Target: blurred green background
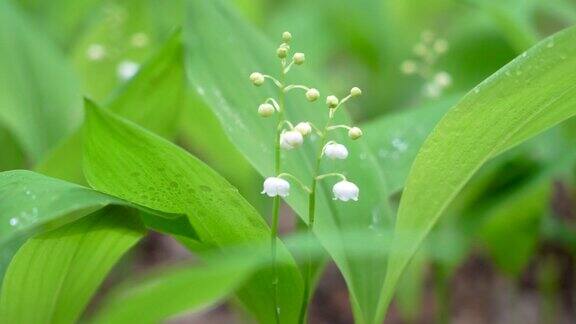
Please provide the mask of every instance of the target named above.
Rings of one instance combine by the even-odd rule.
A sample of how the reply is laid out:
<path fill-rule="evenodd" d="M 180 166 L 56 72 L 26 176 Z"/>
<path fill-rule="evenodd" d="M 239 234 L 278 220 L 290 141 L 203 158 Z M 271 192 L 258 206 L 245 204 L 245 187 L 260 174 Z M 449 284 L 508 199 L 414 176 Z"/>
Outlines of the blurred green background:
<path fill-rule="evenodd" d="M 409 157 L 395 161 L 393 149 L 405 151 L 404 142 L 391 142 L 391 151 L 374 152 L 400 170 L 392 182 L 401 184 L 419 145 L 445 111 L 470 89 L 544 37 L 576 23 L 576 2 L 567 0 L 321 0 L 230 0 L 241 14 L 274 40 L 286 29 L 294 35 L 294 47 L 305 50 L 308 68 L 325 76 L 332 90 L 345 91 L 352 80 L 366 94 L 348 106 L 355 120 L 369 129 L 380 129 L 382 136 L 374 135 L 367 139 L 374 143 L 415 133 L 420 140 L 409 144 Z M 410 267 L 388 318 L 390 323 L 414 322 L 501 323 L 574 323 L 576 319 L 576 223 L 574 187 L 574 157 L 564 158 L 563 152 L 574 146 L 574 124 L 571 120 L 489 163 L 467 186 Z M 182 26 L 185 1 L 167 0 L 53 0 L 2 0 L 0 20 L 0 171 L 22 168 L 43 171 L 56 162 L 64 172 L 47 174 L 82 184 L 81 169 L 71 173 L 66 160 L 53 160 L 54 152 L 67 149 L 63 140 L 81 125 L 81 95 L 102 103 L 110 102 L 137 70 Z M 225 176 L 255 206 L 266 212 L 269 202 L 258 195 L 261 178 L 229 142 L 219 123 L 192 87 L 180 110 L 167 117 L 169 127 L 157 132 L 186 148 Z M 350 323 L 351 317 L 344 284 L 336 269 L 329 265 L 321 281 L 312 308 L 312 323 Z M 117 271 L 120 278 L 127 268 L 143 271 L 154 265 L 190 257 L 166 238 L 152 235 Z M 230 308 L 222 307 L 196 318 L 184 318 L 182 322 L 230 322 Z M 14 45 L 35 46 L 32 57 L 21 57 Z M 54 97 L 62 98 L 57 114 L 42 104 Z M 422 44 L 430 55 L 438 41 L 445 45 L 433 58 L 422 54 Z M 436 77 L 441 72 L 450 77 L 439 92 Z M 291 231 L 293 220 L 285 219 L 283 232 Z M 419 73 L 410 73 L 410 63 L 417 63 Z M 12 42 L 17 37 L 27 37 L 25 42 Z M 43 69 L 42 76 L 32 74 Z M 17 24 L 21 30 L 8 28 Z"/>

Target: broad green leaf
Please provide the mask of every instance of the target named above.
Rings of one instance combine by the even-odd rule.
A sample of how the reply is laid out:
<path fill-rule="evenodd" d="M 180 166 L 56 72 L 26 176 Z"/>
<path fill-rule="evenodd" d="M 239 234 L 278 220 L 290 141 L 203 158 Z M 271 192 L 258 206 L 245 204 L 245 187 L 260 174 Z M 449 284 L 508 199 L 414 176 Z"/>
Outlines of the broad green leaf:
<path fill-rule="evenodd" d="M 176 33 L 150 61 L 143 66 L 138 74 L 126 84 L 120 88 L 116 94 L 109 99 L 109 109 L 139 124 L 148 129 L 168 138 L 173 138 L 176 134 L 179 115 L 186 103 L 187 98 L 183 63 L 183 52 L 180 33 Z M 65 140 L 62 144 L 37 166 L 36 170 L 44 174 L 74 182 L 83 182 L 82 163 L 82 141 L 80 132 L 76 132 Z"/>
<path fill-rule="evenodd" d="M 0 125 L 11 133 L 31 162 L 36 161 L 63 138 L 71 133 L 81 120 L 81 98 L 73 73 L 58 51 L 41 33 L 30 26 L 23 15 L 7 1 L 0 1 L 0 72 Z"/>
<path fill-rule="evenodd" d="M 232 261 L 221 261 L 192 266 L 182 266 L 164 271 L 142 278 L 132 279 L 116 287 L 109 297 L 107 297 L 101 310 L 95 318 L 94 322 L 110 324 L 132 322 L 136 317 L 139 323 L 159 323 L 169 317 L 179 313 L 197 311 L 207 308 L 230 294 L 249 278 L 254 269 L 254 264 L 234 257 Z"/>
<path fill-rule="evenodd" d="M 246 243 L 268 242 L 270 233 L 267 225 L 257 213 L 228 182 L 200 161 L 175 145 L 127 121 L 121 119 L 102 109 L 95 107 L 91 102 L 86 102 L 87 119 L 84 130 L 84 167 L 86 178 L 91 185 L 99 190 L 122 198 L 146 207 L 170 213 L 186 214 L 197 233 L 202 244 L 207 247 L 222 247 Z M 292 323 L 297 319 L 302 289 L 301 277 L 293 261 L 282 244 L 278 255 L 284 266 L 280 267 L 279 300 L 283 322 Z M 271 271 L 262 271 L 257 273 L 239 293 L 240 297 L 262 322 L 273 322 L 272 284 Z"/>
<path fill-rule="evenodd" d="M 151 228 L 163 232 L 184 235 L 193 239 L 197 238 L 193 229 L 185 223 L 176 215 L 170 215 L 131 204 L 120 199 L 77 185 L 24 170 L 0 172 L 0 277 L 1 279 L 8 263 L 17 249 L 25 239 L 34 234 L 56 228 L 92 213 L 108 205 L 118 205 L 136 208 L 142 212 L 142 220 Z M 162 221 L 157 220 L 162 216 Z"/>
<path fill-rule="evenodd" d="M 414 251 L 453 199 L 477 170 L 492 157 L 565 120 L 576 113 L 576 74 L 566 72 L 576 69 L 576 28 L 569 28 L 541 42 L 483 82 L 467 95 L 443 118 L 423 145 L 413 165 L 403 194 L 396 223 L 395 249 L 389 260 L 389 270 L 383 295 L 384 301 L 378 315 L 382 317 L 398 278 Z"/>
<path fill-rule="evenodd" d="M 120 200 L 84 187 L 23 170 L 0 172 L 0 246 L 14 238 L 31 232 L 55 227 L 91 213 L 109 204 L 127 204 Z"/>
<path fill-rule="evenodd" d="M 450 107 L 454 105 L 461 96 L 451 96 L 444 99 L 413 108 L 405 112 L 383 116 L 362 126 L 365 135 L 365 139 L 373 153 L 377 158 L 378 163 L 385 176 L 390 189 L 390 193 L 394 193 L 403 187 L 415 157 L 422 144 L 437 123 Z"/>
<path fill-rule="evenodd" d="M 187 69 L 188 75 L 199 93 L 212 109 L 233 143 L 263 176 L 271 176 L 273 172 L 274 120 L 262 120 L 256 112 L 258 105 L 268 97 L 277 96 L 277 91 L 269 84 L 256 88 L 249 83 L 248 76 L 255 71 L 273 74 L 280 69 L 274 46 L 230 9 L 223 1 L 207 1 L 191 0 L 188 4 L 186 24 L 184 30 L 188 61 Z M 358 323 L 372 323 L 385 272 L 384 253 L 358 257 L 349 247 L 353 244 L 348 236 L 334 239 L 334 234 L 343 231 L 361 231 L 365 245 L 383 245 L 386 238 L 382 233 L 391 222 L 386 190 L 383 177 L 374 158 L 362 140 L 353 143 L 342 133 L 335 132 L 335 140 L 343 143 L 351 150 L 348 160 L 322 164 L 322 172 L 342 171 L 361 188 L 360 201 L 356 203 L 345 203 L 332 200 L 331 186 L 334 182 L 330 180 L 321 183 L 317 196 L 317 215 L 314 229 L 321 243 L 331 255 L 344 275 L 350 289 L 351 301 Z M 310 180 L 317 153 L 320 149 L 317 142 L 307 140 L 303 147 L 284 154 L 282 170 L 293 174 L 308 184 Z M 328 111 L 322 102 L 308 103 L 301 93 L 289 94 L 286 113 L 292 122 L 310 121 L 317 125 L 324 125 Z M 303 219 L 307 219 L 307 208 L 308 196 L 302 191 L 294 189 L 286 201 Z M 317 82 L 311 82 L 312 78 L 302 73 L 305 66 L 293 68 L 289 76 L 289 82 L 302 83 L 319 88 L 324 95 L 328 93 L 324 85 Z M 336 124 L 351 124 L 344 112 L 339 112 Z M 295 45 L 299 35 L 294 35 Z M 335 93 L 347 93 L 348 89 Z M 295 47 L 295 51 L 306 50 Z"/>
<path fill-rule="evenodd" d="M 15 255 L 6 274 L 0 298 L 0 314 L 3 322 L 10 323 L 74 323 L 81 314 L 92 296 L 109 271 L 122 255 L 143 237 L 144 231 L 134 210 L 120 207 L 110 207 L 97 212 L 78 221 L 49 232 L 41 234 L 26 242 Z"/>

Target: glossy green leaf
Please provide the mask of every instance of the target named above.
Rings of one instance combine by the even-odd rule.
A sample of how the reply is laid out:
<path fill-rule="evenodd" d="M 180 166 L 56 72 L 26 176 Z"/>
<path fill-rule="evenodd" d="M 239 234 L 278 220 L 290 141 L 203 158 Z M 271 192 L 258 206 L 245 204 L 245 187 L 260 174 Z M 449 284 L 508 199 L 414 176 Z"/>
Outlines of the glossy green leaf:
<path fill-rule="evenodd" d="M 131 120 L 152 131 L 169 138 L 173 138 L 176 134 L 179 115 L 186 103 L 187 98 L 183 62 L 183 51 L 181 42 L 180 33 L 176 33 L 148 63 L 144 64 L 139 73 L 119 90 L 109 101 L 109 109 Z M 61 145 L 36 167 L 36 170 L 44 174 L 74 182 L 82 182 L 83 177 L 81 159 L 82 161 L 82 139 L 78 131 L 64 141 Z"/>
<path fill-rule="evenodd" d="M 171 316 L 184 312 L 198 311 L 211 306 L 218 301 L 229 295 L 244 282 L 248 279 L 253 270 L 253 264 L 233 257 L 232 261 L 226 261 L 210 262 L 206 264 L 193 266 L 182 266 L 157 273 L 143 278 L 133 279 L 117 287 L 105 301 L 102 309 L 95 318 L 94 323 L 118 324 L 130 322 L 136 317 L 139 323 L 159 323 Z"/>
<path fill-rule="evenodd" d="M 175 145 L 127 121 L 121 119 L 102 109 L 95 107 L 91 102 L 86 102 L 87 116 L 84 132 L 84 168 L 86 177 L 90 184 L 99 190 L 122 198 L 146 207 L 165 212 L 186 214 L 204 246 L 209 247 L 221 247 L 246 243 L 268 242 L 269 238 L 269 229 L 264 221 L 257 213 L 228 182 L 203 163 Z M 302 290 L 301 277 L 294 263 L 285 248 L 281 248 L 279 252 L 280 259 L 285 266 L 280 267 L 279 299 L 283 321 L 294 322 L 297 318 Z M 240 297 L 262 322 L 272 322 L 274 307 L 272 301 L 272 277 L 270 271 L 262 271 L 257 273 L 239 293 Z"/>
<path fill-rule="evenodd" d="M 23 15 L 7 1 L 0 1 L 0 72 L 0 125 L 10 132 L 31 161 L 37 161 L 45 153 L 76 128 L 81 120 L 81 99 L 75 78 L 72 71 L 56 48 L 38 31 L 30 26 Z"/>
<path fill-rule="evenodd" d="M 23 170 L 0 172 L 0 246 L 14 238 L 20 235 L 28 234 L 32 231 L 52 228 L 93 212 L 109 204 L 127 204 L 120 200 L 84 187 Z"/>
<path fill-rule="evenodd" d="M 256 112 L 257 107 L 268 97 L 277 96 L 277 91 L 269 84 L 256 88 L 249 83 L 248 76 L 255 71 L 273 74 L 280 69 L 273 44 L 244 21 L 222 1 L 207 1 L 191 0 L 188 4 L 186 24 L 184 29 L 188 63 L 188 75 L 199 93 L 210 106 L 234 144 L 263 176 L 271 176 L 273 172 L 274 120 L 262 120 Z M 351 236 L 332 239 L 341 231 L 362 231 L 362 238 L 366 245 L 384 245 L 386 237 L 380 233 L 388 227 L 391 221 L 384 179 L 373 156 L 361 140 L 353 143 L 341 132 L 335 132 L 335 140 L 344 144 L 351 150 L 348 160 L 322 164 L 322 172 L 342 171 L 361 188 L 360 200 L 357 204 L 332 201 L 331 185 L 335 182 L 328 180 L 321 183 L 317 196 L 317 211 L 315 231 L 321 243 L 331 255 L 342 272 L 347 282 L 356 319 L 360 323 L 372 323 L 377 305 L 379 292 L 382 285 L 385 271 L 384 253 L 358 257 L 349 246 L 353 245 Z M 306 182 L 310 181 L 316 155 L 319 150 L 317 142 L 307 141 L 303 147 L 284 154 L 282 170 L 293 174 Z M 324 125 L 328 111 L 322 102 L 308 103 L 301 93 L 289 93 L 286 114 L 292 122 L 310 121 L 317 125 Z M 307 219 L 307 194 L 293 189 L 286 201 L 303 219 Z M 288 82 L 301 83 L 316 87 L 324 94 L 328 93 L 324 85 L 301 72 L 306 66 L 292 68 Z M 343 111 L 338 113 L 336 123 L 349 125 L 350 121 Z M 342 89 L 335 94 L 347 93 L 349 89 Z M 294 35 L 294 44 L 297 44 L 298 35 Z M 306 50 L 295 47 L 295 51 Z"/>
<path fill-rule="evenodd" d="M 565 71 L 576 70 L 576 28 L 571 28 L 558 33 L 535 46 L 479 85 L 443 118 L 422 147 L 412 167 L 400 205 L 396 226 L 395 249 L 390 259 L 386 284 L 383 294 L 385 300 L 378 315 L 383 315 L 396 283 L 411 255 L 449 204 L 475 172 L 489 159 L 506 150 L 576 114 L 576 75 Z"/>
<path fill-rule="evenodd" d="M 28 241 L 18 251 L 10 265 L 6 274 L 0 298 L 0 312 L 3 323 L 74 323 L 81 314 L 92 296 L 109 271 L 119 258 L 145 234 L 135 211 L 120 207 L 110 207 L 97 212 L 78 221 L 39 235 Z"/>

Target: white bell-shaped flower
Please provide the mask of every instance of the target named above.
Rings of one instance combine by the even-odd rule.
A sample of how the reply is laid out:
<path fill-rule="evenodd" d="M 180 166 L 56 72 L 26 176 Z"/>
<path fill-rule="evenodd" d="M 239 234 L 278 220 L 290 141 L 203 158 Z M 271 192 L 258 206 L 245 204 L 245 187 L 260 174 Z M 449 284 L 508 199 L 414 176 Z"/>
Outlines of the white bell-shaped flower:
<path fill-rule="evenodd" d="M 333 159 L 346 159 L 348 156 L 348 151 L 346 147 L 344 145 L 337 143 L 333 142 L 335 143 L 328 143 L 324 148 L 324 153 L 328 158 Z"/>
<path fill-rule="evenodd" d="M 289 182 L 283 179 L 276 177 L 269 177 L 265 179 L 263 185 L 263 189 L 262 194 L 266 194 L 267 196 L 272 197 L 278 196 L 285 197 L 289 195 L 290 186 Z"/>
<path fill-rule="evenodd" d="M 334 185 L 333 188 L 334 200 L 338 199 L 345 202 L 350 200 L 357 201 L 359 196 L 359 188 L 353 183 L 346 180 L 342 180 Z"/>
<path fill-rule="evenodd" d="M 288 150 L 293 149 L 303 144 L 303 136 L 299 131 L 295 130 L 289 130 L 291 131 L 286 131 L 281 134 L 280 140 L 280 144 L 281 148 L 286 149 Z"/>

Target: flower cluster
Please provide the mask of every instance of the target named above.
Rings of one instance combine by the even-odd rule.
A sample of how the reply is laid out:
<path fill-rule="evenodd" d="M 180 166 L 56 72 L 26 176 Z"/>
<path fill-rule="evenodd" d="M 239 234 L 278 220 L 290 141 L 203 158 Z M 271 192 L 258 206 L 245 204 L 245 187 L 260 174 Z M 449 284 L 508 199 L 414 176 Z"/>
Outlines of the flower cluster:
<path fill-rule="evenodd" d="M 435 65 L 439 58 L 443 55 L 447 53 L 449 47 L 448 43 L 445 39 L 437 38 L 431 31 L 423 31 L 420 42 L 415 45 L 413 49 L 416 59 L 405 60 L 400 66 L 401 72 L 407 75 L 416 75 L 422 78 L 425 82 L 423 89 L 424 95 L 432 98 L 439 97 L 445 89 L 452 85 L 452 79 L 450 74 L 445 71 L 437 71 Z"/>
<path fill-rule="evenodd" d="M 289 32 L 284 32 L 282 36 L 282 42 L 276 50 L 276 54 L 281 61 L 282 69 L 281 77 L 277 78 L 258 72 L 252 73 L 249 77 L 254 86 L 261 86 L 269 79 L 279 89 L 280 95 L 278 99 L 268 98 L 258 106 L 257 112 L 262 117 L 267 118 L 278 114 L 277 140 L 276 147 L 283 150 L 293 150 L 302 146 L 306 138 L 314 132 L 322 139 L 322 146 L 319 151 L 319 158 L 325 157 L 329 159 L 346 159 L 350 153 L 344 145 L 328 139 L 328 132 L 340 129 L 345 129 L 351 139 L 356 140 L 362 136 L 362 130 L 357 127 L 352 127 L 345 125 L 331 125 L 334 115 L 342 105 L 351 98 L 360 96 L 362 92 L 359 88 L 353 87 L 348 95 L 341 99 L 333 95 L 326 96 L 326 104 L 328 108 L 328 122 L 322 130 L 308 121 L 302 121 L 295 125 L 284 117 L 284 95 L 293 90 L 303 90 L 307 101 L 313 102 L 320 98 L 320 93 L 316 88 L 295 84 L 285 84 L 285 76 L 294 65 L 298 66 L 305 63 L 305 54 L 298 52 L 293 54 L 289 63 L 290 43 L 292 36 Z M 315 190 L 315 182 L 329 176 L 336 176 L 341 178 L 340 182 L 336 183 L 333 187 L 334 198 L 343 201 L 358 200 L 359 188 L 353 183 L 348 181 L 344 175 L 337 173 L 322 175 L 314 174 L 311 188 L 304 185 L 300 180 L 288 173 L 281 173 L 279 166 L 276 171 L 276 175 L 265 179 L 262 193 L 272 197 L 284 197 L 289 196 L 290 184 L 286 179 L 290 179 L 297 182 L 305 190 L 310 194 Z M 280 165 L 278 160 L 275 165 Z"/>

